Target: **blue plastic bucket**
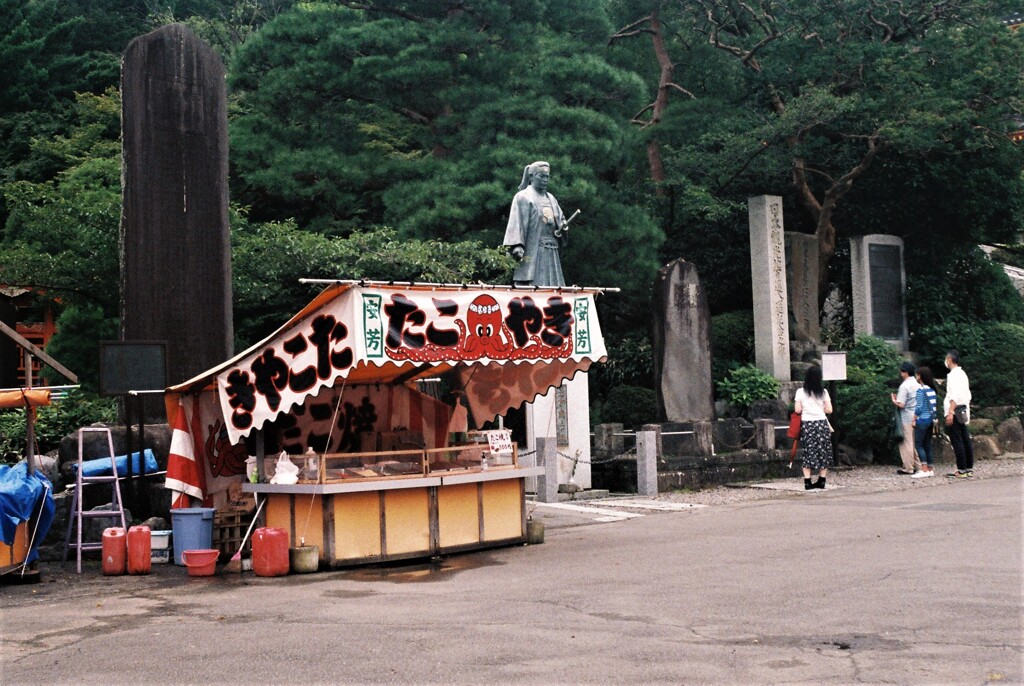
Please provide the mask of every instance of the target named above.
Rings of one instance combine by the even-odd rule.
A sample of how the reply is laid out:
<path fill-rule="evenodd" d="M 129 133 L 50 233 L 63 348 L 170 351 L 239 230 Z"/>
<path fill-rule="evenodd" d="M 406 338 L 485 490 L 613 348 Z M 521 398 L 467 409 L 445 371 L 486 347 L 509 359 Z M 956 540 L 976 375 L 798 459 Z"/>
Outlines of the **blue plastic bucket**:
<path fill-rule="evenodd" d="M 182 554 L 185 550 L 211 549 L 213 528 L 214 508 L 182 508 L 171 510 L 174 557 L 175 565 L 184 566 Z"/>

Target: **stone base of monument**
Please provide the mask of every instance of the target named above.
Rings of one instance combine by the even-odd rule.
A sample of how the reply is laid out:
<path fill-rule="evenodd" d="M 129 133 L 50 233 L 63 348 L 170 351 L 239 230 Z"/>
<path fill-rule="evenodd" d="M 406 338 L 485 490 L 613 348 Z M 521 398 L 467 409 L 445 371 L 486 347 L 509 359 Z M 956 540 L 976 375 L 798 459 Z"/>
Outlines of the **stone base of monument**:
<path fill-rule="evenodd" d="M 801 474 L 798 462 L 789 467 L 789 451 L 780 449 L 766 453 L 755 450 L 744 450 L 715 456 L 687 456 L 667 457 L 659 463 L 658 480 L 658 492 L 678 490 L 698 490 L 740 481 L 753 481 L 765 479 L 797 477 Z M 635 458 L 624 457 L 592 466 L 592 477 L 594 484 L 616 493 L 635 493 L 637 489 L 637 471 Z"/>

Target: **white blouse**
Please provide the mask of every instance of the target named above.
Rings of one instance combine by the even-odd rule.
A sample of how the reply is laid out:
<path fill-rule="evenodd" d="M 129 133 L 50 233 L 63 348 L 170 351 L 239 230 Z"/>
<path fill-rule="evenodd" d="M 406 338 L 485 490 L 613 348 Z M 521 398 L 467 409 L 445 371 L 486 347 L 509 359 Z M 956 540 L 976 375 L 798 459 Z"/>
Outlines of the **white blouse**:
<path fill-rule="evenodd" d="M 830 403 L 830 399 L 827 390 L 823 390 L 824 395 L 821 397 L 816 397 L 809 394 L 801 387 L 796 392 L 794 401 L 800 403 L 802 408 L 801 417 L 802 421 L 817 421 L 826 420 L 825 406 L 826 402 Z"/>

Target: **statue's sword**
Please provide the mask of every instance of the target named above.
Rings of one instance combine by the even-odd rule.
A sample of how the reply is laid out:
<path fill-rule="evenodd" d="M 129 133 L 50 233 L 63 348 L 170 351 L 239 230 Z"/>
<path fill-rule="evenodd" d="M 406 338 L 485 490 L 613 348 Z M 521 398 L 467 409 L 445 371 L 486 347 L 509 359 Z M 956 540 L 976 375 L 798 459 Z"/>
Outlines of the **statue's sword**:
<path fill-rule="evenodd" d="M 561 237 L 564 232 L 568 231 L 569 225 L 582 211 L 578 208 L 563 224 L 562 226 L 558 228 L 553 232 L 555 237 Z"/>

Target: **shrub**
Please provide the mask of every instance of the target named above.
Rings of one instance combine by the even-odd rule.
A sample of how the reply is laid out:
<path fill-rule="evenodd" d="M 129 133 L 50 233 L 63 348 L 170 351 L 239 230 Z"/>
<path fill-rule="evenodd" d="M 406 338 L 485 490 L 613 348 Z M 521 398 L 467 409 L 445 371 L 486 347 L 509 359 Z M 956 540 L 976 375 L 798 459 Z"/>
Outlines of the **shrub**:
<path fill-rule="evenodd" d="M 601 409 L 600 415 L 603 422 L 610 423 L 614 422 L 623 424 L 625 428 L 635 429 L 646 423 L 652 423 L 658 420 L 656 395 L 653 389 L 635 386 L 622 385 L 611 389 Z"/>
<path fill-rule="evenodd" d="M 899 366 L 903 360 L 899 352 L 894 346 L 875 336 L 861 335 L 856 338 L 854 346 L 847 356 L 847 364 L 857 367 L 879 380 L 886 380 L 898 375 Z"/>
<path fill-rule="evenodd" d="M 711 318 L 710 340 L 711 346 L 711 369 L 712 377 L 716 382 L 725 379 L 730 369 L 752 363 L 754 359 L 754 328 L 753 313 L 749 310 L 722 313 Z"/>
<path fill-rule="evenodd" d="M 774 399 L 778 397 L 780 384 L 776 378 L 752 365 L 745 365 L 731 370 L 724 379 L 716 384 L 719 399 L 746 410 L 754 401 Z"/>
<path fill-rule="evenodd" d="M 943 370 L 943 361 L 946 350 L 955 349 L 960 352 L 962 365 L 969 376 L 974 405 L 1009 405 L 1024 406 L 1024 326 L 1005 322 L 984 322 L 973 324 L 941 323 L 928 327 L 922 331 L 921 355 L 923 360 L 939 371 Z"/>
<path fill-rule="evenodd" d="M 620 385 L 653 387 L 653 352 L 650 338 L 642 334 L 634 334 L 617 338 L 610 336 L 605 340 L 608 350 L 608 361 L 594 366 L 593 381 L 599 388 L 610 390 Z"/>
<path fill-rule="evenodd" d="M 894 408 L 890 398 L 891 389 L 882 381 L 875 379 L 869 379 L 862 383 L 839 382 L 834 401 L 833 424 L 838 434 L 837 441 L 856 448 L 869 448 L 876 455 L 891 455 L 893 443 L 892 431 Z"/>
<path fill-rule="evenodd" d="M 965 322 L 1003 321 L 1016 322 L 1024 320 L 1024 300 L 1014 288 L 1001 266 L 991 261 L 977 248 L 950 250 L 948 245 L 940 248 L 936 245 L 926 249 L 909 249 L 907 255 L 907 291 L 906 295 L 908 324 L 915 341 L 926 337 L 921 333 L 934 323 L 944 321 Z"/>
<path fill-rule="evenodd" d="M 44 454 L 59 447 L 60 441 L 63 437 L 76 431 L 80 428 L 97 422 L 112 423 L 117 420 L 116 401 L 112 398 L 103 398 L 86 394 L 79 391 L 69 391 L 66 398 L 49 406 L 38 408 L 35 425 L 35 433 L 38 446 L 37 454 Z M 0 411 L 0 462 L 16 462 L 25 454 L 27 435 L 25 413 L 23 409 Z"/>

